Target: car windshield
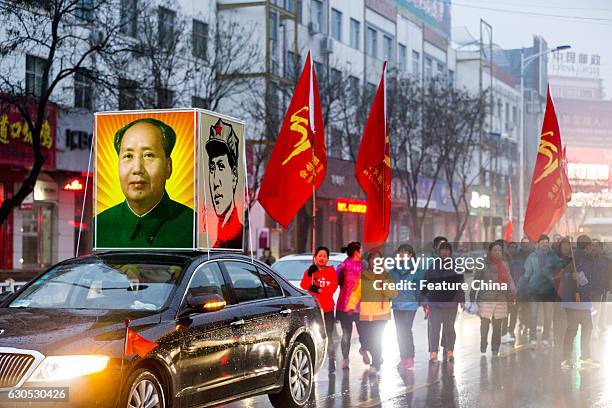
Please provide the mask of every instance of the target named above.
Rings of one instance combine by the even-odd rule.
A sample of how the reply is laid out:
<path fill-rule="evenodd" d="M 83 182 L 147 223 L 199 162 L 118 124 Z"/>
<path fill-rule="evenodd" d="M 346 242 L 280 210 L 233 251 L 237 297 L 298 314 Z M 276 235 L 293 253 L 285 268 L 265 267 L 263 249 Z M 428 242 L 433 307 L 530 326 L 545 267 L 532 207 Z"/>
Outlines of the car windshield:
<path fill-rule="evenodd" d="M 305 271 L 312 263 L 312 259 L 306 259 L 302 260 L 280 260 L 271 266 L 276 271 L 287 280 L 296 281 L 301 281 L 302 278 Z M 328 266 L 332 266 L 335 268 L 342 262 L 331 260 L 328 261 Z"/>
<path fill-rule="evenodd" d="M 92 309 L 133 310 L 144 310 L 157 311 L 163 307 L 183 270 L 183 266 L 174 264 L 144 263 L 146 262 L 112 264 L 99 261 L 85 264 L 72 264 L 60 265 L 50 270 L 35 281 L 9 304 L 10 308 Z"/>

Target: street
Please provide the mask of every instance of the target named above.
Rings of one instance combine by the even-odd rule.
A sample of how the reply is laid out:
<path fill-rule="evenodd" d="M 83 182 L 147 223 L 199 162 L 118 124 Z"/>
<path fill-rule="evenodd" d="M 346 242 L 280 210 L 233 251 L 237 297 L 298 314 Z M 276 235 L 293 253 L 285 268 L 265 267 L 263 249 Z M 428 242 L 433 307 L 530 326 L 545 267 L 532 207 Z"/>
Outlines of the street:
<path fill-rule="evenodd" d="M 532 350 L 525 346 L 526 338 L 518 336 L 516 348 L 511 344 L 502 345 L 499 357 L 492 358 L 489 350 L 485 356 L 479 352 L 479 318 L 465 313 L 458 313 L 456 325 L 457 338 L 454 364 L 443 363 L 431 364 L 427 361 L 427 324 L 421 309 L 415 318 L 414 329 L 416 354 L 414 370 L 401 372 L 395 367 L 399 359 L 394 323 L 390 322 L 385 329 L 383 358 L 384 362 L 378 379 L 369 376 L 358 352 L 359 342 L 354 332 L 351 352 L 351 369 L 342 371 L 340 352 L 337 348 L 338 368 L 335 375 L 328 373 L 327 360 L 316 378 L 315 400 L 312 406 L 329 408 L 346 407 L 557 407 L 612 407 L 612 351 L 612 331 L 609 327 L 597 340 L 593 340 L 594 357 L 601 363 L 601 368 L 595 369 L 578 368 L 570 370 L 561 370 L 560 347 Z M 266 395 L 225 405 L 229 408 L 251 408 L 271 406 Z"/>

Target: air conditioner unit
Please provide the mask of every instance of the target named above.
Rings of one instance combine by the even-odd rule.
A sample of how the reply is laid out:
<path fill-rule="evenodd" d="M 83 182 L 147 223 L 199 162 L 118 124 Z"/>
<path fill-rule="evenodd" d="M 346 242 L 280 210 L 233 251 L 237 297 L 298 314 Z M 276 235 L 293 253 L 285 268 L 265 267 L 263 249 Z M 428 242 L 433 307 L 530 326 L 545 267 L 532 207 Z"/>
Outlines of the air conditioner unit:
<path fill-rule="evenodd" d="M 309 31 L 310 35 L 313 35 L 321 32 L 319 24 L 315 22 L 310 22 L 308 26 Z"/>
<path fill-rule="evenodd" d="M 321 53 L 333 53 L 333 44 L 334 46 L 333 39 L 330 37 L 326 37 L 321 40 Z"/>

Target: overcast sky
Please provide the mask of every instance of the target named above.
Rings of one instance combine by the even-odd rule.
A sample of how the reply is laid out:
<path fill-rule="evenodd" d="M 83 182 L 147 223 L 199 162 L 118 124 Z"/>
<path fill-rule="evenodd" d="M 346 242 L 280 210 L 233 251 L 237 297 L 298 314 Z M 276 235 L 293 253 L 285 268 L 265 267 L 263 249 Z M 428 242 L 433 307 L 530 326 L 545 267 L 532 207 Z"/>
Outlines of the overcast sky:
<path fill-rule="evenodd" d="M 549 47 L 568 43 L 576 53 L 597 54 L 601 56 L 600 74 L 604 81 L 606 99 L 611 99 L 612 92 L 612 0 L 456 0 L 452 0 L 451 23 L 453 27 L 466 26 L 474 38 L 479 36 L 479 23 L 481 18 L 493 26 L 493 42 L 504 48 L 518 48 L 522 46 L 529 47 L 532 43 L 533 34 L 541 35 L 548 43 Z"/>

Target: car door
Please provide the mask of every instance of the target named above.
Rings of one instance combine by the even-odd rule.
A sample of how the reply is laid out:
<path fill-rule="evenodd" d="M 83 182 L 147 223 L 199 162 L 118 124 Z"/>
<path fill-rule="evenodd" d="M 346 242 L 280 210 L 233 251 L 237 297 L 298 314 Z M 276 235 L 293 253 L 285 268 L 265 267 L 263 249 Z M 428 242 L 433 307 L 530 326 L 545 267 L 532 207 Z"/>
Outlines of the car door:
<path fill-rule="evenodd" d="M 281 287 L 267 271 L 257 268 L 254 264 L 238 261 L 223 261 L 223 265 L 231 283 L 234 294 L 238 302 L 238 308 L 244 321 L 245 343 L 245 378 L 243 383 L 245 388 L 250 390 L 267 386 L 277 382 L 284 359 L 287 333 L 290 326 L 292 310 L 287 304 Z"/>
<path fill-rule="evenodd" d="M 192 406 L 226 398 L 236 394 L 238 382 L 244 377 L 244 328 L 237 308 L 231 306 L 230 289 L 217 262 L 209 262 L 200 266 L 194 273 L 186 290 L 183 304 L 188 301 L 189 297 L 194 295 L 217 294 L 223 297 L 227 304 L 226 308 L 217 311 L 191 314 L 186 318 L 179 319 L 179 324 L 183 326 L 183 345 L 181 353 L 181 376 L 187 386 L 183 392 Z"/>

